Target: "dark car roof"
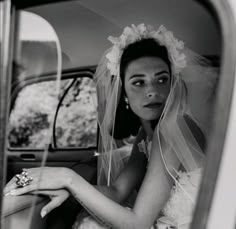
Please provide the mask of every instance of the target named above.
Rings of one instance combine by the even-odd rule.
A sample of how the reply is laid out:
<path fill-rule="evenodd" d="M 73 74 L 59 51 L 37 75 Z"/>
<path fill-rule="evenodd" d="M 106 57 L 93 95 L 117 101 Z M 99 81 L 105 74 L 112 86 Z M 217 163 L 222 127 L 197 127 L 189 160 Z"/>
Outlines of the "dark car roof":
<path fill-rule="evenodd" d="M 93 0 L 84 0 L 80 1 L 60 1 L 56 3 L 46 4 L 26 8 L 25 10 L 39 15 L 48 20 L 55 29 L 60 40 L 62 48 L 64 60 L 64 68 L 74 68 L 86 66 L 96 65 L 103 52 L 111 45 L 107 38 L 110 35 L 118 36 L 126 25 L 144 23 L 154 25 L 156 28 L 163 23 L 168 29 L 173 31 L 176 37 L 184 41 L 187 46 L 204 55 L 219 55 L 221 45 L 216 22 L 208 11 L 195 1 L 183 0 L 179 1 L 173 0 L 150 0 L 146 1 L 140 0 L 131 0 L 127 1 L 121 0 L 101 0 L 97 1 Z M 25 50 L 24 55 L 29 55 L 28 59 L 35 59 Z M 36 54 L 40 57 L 41 53 Z M 24 46 L 29 47 L 29 44 Z"/>

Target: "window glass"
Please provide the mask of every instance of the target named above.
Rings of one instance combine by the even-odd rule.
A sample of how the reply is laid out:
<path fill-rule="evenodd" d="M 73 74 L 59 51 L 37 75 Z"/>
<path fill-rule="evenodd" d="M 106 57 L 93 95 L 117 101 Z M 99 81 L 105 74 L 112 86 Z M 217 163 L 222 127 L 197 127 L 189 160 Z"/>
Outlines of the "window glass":
<path fill-rule="evenodd" d="M 55 111 L 54 109 L 57 103 L 56 86 L 54 81 L 48 81 L 27 86 L 20 91 L 16 100 L 15 105 L 10 115 L 10 126 L 9 141 L 10 147 L 31 148 L 42 148 L 47 140 L 45 136 L 48 134 L 48 130 Z"/>
<path fill-rule="evenodd" d="M 58 103 L 58 97 L 59 89 L 55 80 L 60 78 L 60 56 L 61 52 L 59 52 L 60 46 L 57 35 L 50 24 L 45 19 L 38 15 L 29 12 L 21 11 L 15 12 L 16 22 L 17 20 L 14 48 L 12 58 L 12 66 L 11 109 L 9 131 L 9 147 L 32 148 L 46 148 L 50 142 L 52 133 L 51 129 L 53 117 Z M 54 80 L 46 82 L 43 80 L 45 76 Z M 51 74 L 47 75 L 48 71 Z"/>
<path fill-rule="evenodd" d="M 91 147 L 95 147 L 97 143 L 97 128 L 96 103 L 97 105 L 96 96 L 96 91 L 95 86 L 92 79 L 87 77 L 78 78 L 72 86 L 66 95 L 59 110 L 58 116 L 56 122 L 56 145 L 59 147 L 80 147 L 84 148 Z"/>
<path fill-rule="evenodd" d="M 13 109 L 10 116 L 10 128 L 9 141 L 10 147 L 25 148 L 43 148 L 48 140 L 47 137 L 49 131 L 50 125 L 54 118 L 58 101 L 56 91 L 56 85 L 55 81 L 47 81 L 26 86 L 26 87 L 21 90 L 17 98 Z M 56 142 L 58 147 L 81 147 L 85 148 L 93 146 L 96 146 L 97 140 L 96 104 L 96 93 L 92 78 L 84 77 L 86 78 L 78 78 L 65 96 L 58 113 L 55 132 L 56 132 Z M 72 80 L 68 79 L 62 81 L 60 97 L 62 96 Z"/>

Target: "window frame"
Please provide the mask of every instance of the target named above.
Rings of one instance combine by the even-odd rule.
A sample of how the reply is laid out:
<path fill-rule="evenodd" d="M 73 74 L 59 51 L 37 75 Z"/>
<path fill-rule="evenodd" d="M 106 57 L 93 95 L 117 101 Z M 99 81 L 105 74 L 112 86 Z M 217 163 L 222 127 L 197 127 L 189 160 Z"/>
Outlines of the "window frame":
<path fill-rule="evenodd" d="M 221 163 L 225 153 L 225 145 L 227 138 L 227 130 L 230 112 L 233 93 L 235 88 L 234 84 L 236 72 L 235 70 L 236 60 L 236 29 L 235 22 L 233 19 L 234 15 L 230 1 L 223 1 L 215 0 L 201 1 L 197 1 L 206 7 L 216 19 L 219 24 L 220 31 L 222 36 L 221 69 L 218 86 L 218 90 L 214 112 L 215 114 L 212 127 L 212 135 L 207 148 L 207 164 L 203 174 L 202 183 L 199 191 L 199 195 L 192 223 L 191 229 L 204 229 L 202 228 L 212 229 L 209 225 L 209 217 L 211 213 L 217 184 L 220 173 L 220 167 L 225 166 Z M 226 209 L 221 209 L 222 214 Z"/>
<path fill-rule="evenodd" d="M 46 73 L 41 75 L 40 77 L 32 76 L 27 77 L 27 79 L 23 81 L 19 84 L 19 82 L 15 82 L 12 86 L 11 107 L 11 109 L 9 115 L 10 115 L 13 108 L 18 95 L 25 87 L 35 84 L 50 81 L 55 80 L 55 74 L 56 73 L 52 72 L 50 73 Z M 87 67 L 71 69 L 62 71 L 61 80 L 60 78 L 61 81 L 70 79 L 81 78 L 87 77 L 93 80 L 93 75 L 95 71 L 96 66 L 87 66 Z M 74 150 L 78 151 L 79 150 L 84 151 L 89 150 L 89 151 L 93 150 L 97 150 L 98 146 L 99 138 L 99 132 L 98 123 L 97 126 L 96 144 L 95 146 L 87 147 L 55 147 L 52 141 L 49 147 L 49 152 L 63 151 L 68 150 Z M 17 151 L 18 152 L 24 151 L 25 152 L 29 152 L 33 151 L 40 152 L 44 149 L 40 148 L 24 147 L 11 147 L 8 143 L 8 147 L 7 149 L 8 151 L 13 153 Z"/>

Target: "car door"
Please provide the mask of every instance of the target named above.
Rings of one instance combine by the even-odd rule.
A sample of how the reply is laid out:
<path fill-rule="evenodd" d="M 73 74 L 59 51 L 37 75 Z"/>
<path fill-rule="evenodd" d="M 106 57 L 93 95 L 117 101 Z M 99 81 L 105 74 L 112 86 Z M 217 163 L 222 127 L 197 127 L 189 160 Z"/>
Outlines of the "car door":
<path fill-rule="evenodd" d="M 205 170 L 205 175 L 203 179 L 198 201 L 198 205 L 196 209 L 192 227 L 193 229 L 202 228 L 214 229 L 217 228 L 236 228 L 236 201 L 235 196 L 236 186 L 233 178 L 236 173 L 235 143 L 235 75 L 235 65 L 236 61 L 235 42 L 236 35 L 235 24 L 236 6 L 234 1 L 228 1 L 199 1 L 209 9 L 219 26 L 219 31 L 221 35 L 222 39 L 221 68 L 216 94 L 216 103 L 214 111 L 213 109 L 214 117 L 212 127 L 212 133 L 208 148 L 208 164 Z"/>
<path fill-rule="evenodd" d="M 92 77 L 94 69 L 90 67 L 63 73 L 61 77 L 55 73 L 58 67 L 57 38 L 55 34 L 55 42 L 50 40 L 47 33 L 47 40 L 38 34 L 30 34 L 31 37 L 24 37 L 27 32 L 27 22 L 33 23 L 35 17 L 37 18 L 34 26 L 41 26 L 41 30 L 47 30 L 47 24 L 37 24 L 40 17 L 32 13 L 20 11 L 15 11 L 15 16 L 18 20 L 15 31 L 19 32 L 13 36 L 20 38 L 15 40 L 13 47 L 12 82 L 9 121 L 8 148 L 7 152 L 8 178 L 21 171 L 22 168 L 26 168 L 38 166 L 44 161 L 44 157 L 48 157 L 45 161 L 45 166 L 70 167 L 83 164 L 85 169 L 88 164 L 88 170 L 83 173 L 89 175 L 89 168 L 92 172 L 96 166 L 93 156 L 97 148 L 97 140 L 98 132 L 96 120 L 96 92 Z M 68 60 L 64 53 L 61 58 L 65 66 Z M 93 175 L 89 179 L 93 179 Z"/>

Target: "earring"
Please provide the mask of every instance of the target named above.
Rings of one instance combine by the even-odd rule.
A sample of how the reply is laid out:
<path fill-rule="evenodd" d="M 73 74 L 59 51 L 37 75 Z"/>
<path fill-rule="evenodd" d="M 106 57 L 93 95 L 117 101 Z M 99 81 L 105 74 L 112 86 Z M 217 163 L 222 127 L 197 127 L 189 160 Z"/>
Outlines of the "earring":
<path fill-rule="evenodd" d="M 128 110 L 129 109 L 129 105 L 128 98 L 126 96 L 125 99 L 124 98 L 126 105 L 126 109 Z"/>

